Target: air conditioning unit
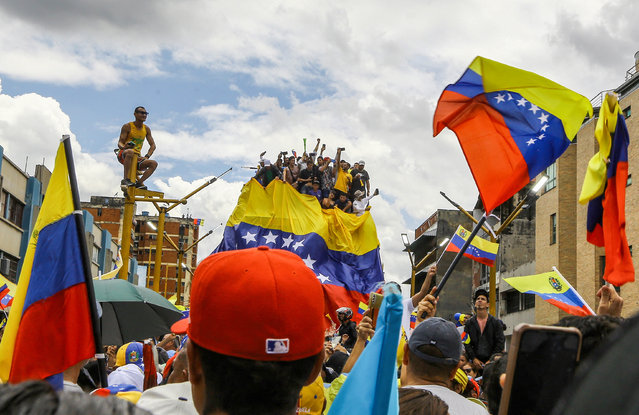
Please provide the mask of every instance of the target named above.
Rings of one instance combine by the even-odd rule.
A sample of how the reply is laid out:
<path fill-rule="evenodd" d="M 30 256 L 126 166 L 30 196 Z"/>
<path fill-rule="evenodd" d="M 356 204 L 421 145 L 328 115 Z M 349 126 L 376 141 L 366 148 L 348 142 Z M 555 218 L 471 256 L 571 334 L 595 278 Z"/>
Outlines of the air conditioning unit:
<path fill-rule="evenodd" d="M 10 268 L 10 262 L 8 258 L 1 258 L 0 261 L 0 274 L 3 274 L 4 276 L 8 276 Z"/>

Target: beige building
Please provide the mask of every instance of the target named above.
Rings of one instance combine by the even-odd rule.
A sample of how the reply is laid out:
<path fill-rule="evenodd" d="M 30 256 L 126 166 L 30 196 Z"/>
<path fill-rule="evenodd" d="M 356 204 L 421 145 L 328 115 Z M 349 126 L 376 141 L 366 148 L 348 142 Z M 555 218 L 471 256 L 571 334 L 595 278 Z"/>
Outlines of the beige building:
<path fill-rule="evenodd" d="M 594 310 L 598 304 L 596 293 L 603 284 L 602 278 L 605 265 L 605 257 L 604 248 L 595 247 L 586 241 L 587 205 L 578 204 L 578 200 L 589 160 L 598 150 L 598 144 L 594 136 L 597 116 L 605 91 L 592 101 L 595 108 L 595 116 L 585 121 L 573 143 L 555 163 L 547 169 L 549 180 L 536 206 L 536 273 L 551 271 L 551 266 L 556 266 L 561 273 L 573 286 Z M 626 229 L 628 241 L 632 253 L 632 246 L 637 244 L 639 235 L 639 190 L 632 183 L 632 175 L 634 168 L 639 162 L 639 144 L 636 140 L 639 135 L 639 116 L 632 116 L 632 107 L 639 108 L 639 74 L 634 66 L 626 73 L 626 81 L 614 91 L 619 95 L 620 106 L 625 116 L 630 138 L 629 154 L 629 175 L 626 190 Z M 635 283 L 628 283 L 620 288 L 620 293 L 624 300 L 623 315 L 627 317 L 639 312 L 639 286 Z M 567 314 L 537 298 L 535 308 L 535 321 L 540 324 L 551 324 Z M 633 259 L 636 270 L 637 261 Z"/>

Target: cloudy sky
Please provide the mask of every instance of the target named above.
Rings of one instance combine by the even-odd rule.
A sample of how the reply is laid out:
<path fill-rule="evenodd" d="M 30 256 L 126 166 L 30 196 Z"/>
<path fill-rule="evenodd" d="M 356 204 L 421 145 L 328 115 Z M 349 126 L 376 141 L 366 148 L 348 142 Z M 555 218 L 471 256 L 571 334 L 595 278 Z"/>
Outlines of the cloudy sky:
<path fill-rule="evenodd" d="M 409 275 L 409 266 L 399 233 L 412 233 L 436 208 L 452 208 L 439 194 L 440 190 L 470 209 L 478 195 L 456 139 L 448 130 L 432 139 L 432 116 L 439 94 L 446 85 L 455 81 L 477 54 L 538 73 L 591 98 L 622 83 L 626 72 L 634 63 L 639 27 L 631 18 L 638 15 L 639 7 L 634 1 L 557 0 L 532 2 L 494 1 L 291 1 L 216 1 L 198 0 L 129 2 L 124 0 L 85 1 L 5 0 L 0 3 L 0 141 L 6 155 L 33 175 L 34 165 L 43 161 L 50 169 L 61 134 L 72 134 L 83 201 L 94 195 L 116 195 L 122 171 L 113 154 L 121 125 L 132 120 L 133 107 L 143 104 L 150 113 L 148 120 L 158 147 L 154 156 L 161 166 L 147 184 L 171 197 L 180 197 L 231 166 L 233 172 L 191 199 L 187 213 L 205 220 L 204 231 L 226 221 L 235 204 L 242 184 L 251 177 L 251 171 L 240 167 L 255 164 L 261 151 L 274 160 L 280 150 L 302 150 L 302 137 L 323 139 L 331 156 L 338 146 L 346 147 L 345 158 L 350 161 L 365 159 L 373 188 L 379 188 L 382 196 L 372 201 L 387 278 L 400 279 Z M 220 229 L 201 244 L 200 259 L 221 241 Z"/>

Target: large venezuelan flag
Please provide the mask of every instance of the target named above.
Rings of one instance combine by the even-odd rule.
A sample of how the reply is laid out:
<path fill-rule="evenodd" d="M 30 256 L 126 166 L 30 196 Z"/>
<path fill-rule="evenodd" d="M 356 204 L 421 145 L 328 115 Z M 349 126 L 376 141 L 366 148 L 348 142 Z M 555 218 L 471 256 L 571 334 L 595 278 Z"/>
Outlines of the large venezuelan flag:
<path fill-rule="evenodd" d="M 354 313 L 353 319 L 358 321 L 362 317 L 357 312 L 360 302 L 367 303 L 369 293 L 375 290 L 383 278 L 376 228 L 369 211 L 360 217 L 337 209 L 326 210 L 321 208 L 315 197 L 301 194 L 288 184 L 276 179 L 265 188 L 252 178 L 243 188 L 236 207 L 226 225 L 223 240 L 214 252 L 248 248 L 261 245 L 288 250 L 300 256 L 307 266 L 313 270 L 323 285 L 327 311 L 334 321 L 338 321 L 335 310 L 343 306 L 350 307 Z"/>
<path fill-rule="evenodd" d="M 600 144 L 600 151 L 590 160 L 583 186 L 580 200 L 581 204 L 589 200 L 587 215 L 587 240 L 594 245 L 605 247 L 606 262 L 603 278 L 617 287 L 635 280 L 635 271 L 626 236 L 625 205 L 625 198 L 628 175 L 628 156 L 629 134 L 616 97 L 608 94 L 601 108 L 595 132 L 596 137 Z"/>
<path fill-rule="evenodd" d="M 535 275 L 518 277 L 504 278 L 504 280 L 519 292 L 538 295 L 545 301 L 559 308 L 568 313 L 579 316 L 594 315 L 593 311 L 579 294 L 561 274 L 555 270 L 553 271 Z"/>
<path fill-rule="evenodd" d="M 440 98 L 434 115 L 433 132 L 436 137 L 446 126 L 454 131 L 457 136 L 479 190 L 486 211 L 491 211 L 512 196 L 556 160 L 566 149 L 578 131 L 587 113 L 592 115 L 592 107 L 588 99 L 560 85 L 534 73 L 515 68 L 478 56 L 457 82 L 446 87 Z"/>
<path fill-rule="evenodd" d="M 26 252 L 13 304 L 0 346 L 0 380 L 15 383 L 30 379 L 47 379 L 55 388 L 62 388 L 62 372 L 69 367 L 94 355 L 95 348 L 87 290 L 83 268 L 81 246 L 79 241 L 67 163 L 63 143 L 57 153 L 54 170 Z"/>
<path fill-rule="evenodd" d="M 495 261 L 499 246 L 499 244 L 488 241 L 476 236 L 475 236 L 464 253 L 464 256 L 486 265 L 489 266 L 493 266 Z M 459 252 L 470 235 L 471 232 L 467 230 L 460 225 L 459 226 L 446 247 L 445 251 L 454 252 Z"/>

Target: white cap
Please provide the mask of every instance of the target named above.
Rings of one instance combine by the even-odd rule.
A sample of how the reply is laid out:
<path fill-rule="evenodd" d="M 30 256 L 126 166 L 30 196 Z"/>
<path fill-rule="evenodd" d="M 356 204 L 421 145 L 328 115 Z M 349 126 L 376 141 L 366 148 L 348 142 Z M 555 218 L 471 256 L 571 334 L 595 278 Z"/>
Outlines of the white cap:
<path fill-rule="evenodd" d="M 153 413 L 155 415 L 198 415 L 192 399 L 191 384 L 189 381 L 180 383 L 172 383 L 151 388 L 144 392 L 137 403 L 138 406 Z"/>

